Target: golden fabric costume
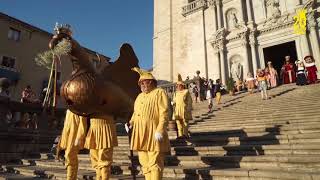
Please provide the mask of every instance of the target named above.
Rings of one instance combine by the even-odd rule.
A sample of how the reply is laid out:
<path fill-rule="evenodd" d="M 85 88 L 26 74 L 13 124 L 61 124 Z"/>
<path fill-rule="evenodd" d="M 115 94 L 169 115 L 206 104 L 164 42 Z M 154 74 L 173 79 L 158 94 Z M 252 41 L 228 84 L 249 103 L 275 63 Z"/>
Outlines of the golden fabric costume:
<path fill-rule="evenodd" d="M 130 125 L 133 126 L 131 141 L 131 150 L 138 150 L 139 161 L 142 166 L 142 170 L 146 180 L 159 180 L 162 178 L 162 174 L 164 166 L 164 153 L 170 151 L 170 145 L 167 131 L 168 117 L 168 98 L 164 90 L 159 88 L 156 88 L 148 93 L 143 92 L 139 94 L 135 102 L 134 107 L 134 112 L 132 117 L 130 121 Z M 154 79 L 151 73 L 135 68 L 134 70 L 140 74 L 140 80 L 147 79 Z M 159 133 L 162 135 L 162 139 L 160 141 L 156 140 L 155 134 Z"/>
<path fill-rule="evenodd" d="M 82 149 L 84 145 L 84 142 L 87 125 L 86 120 L 86 118 L 77 115 L 73 113 L 69 110 L 67 110 L 65 119 L 64 126 L 61 137 L 60 147 L 61 149 L 65 149 L 65 165 L 67 169 L 67 180 L 77 180 L 78 163 L 78 159 L 77 155 L 80 149 Z M 75 141 L 77 141 L 77 145 L 75 145 Z"/>
<path fill-rule="evenodd" d="M 90 149 L 90 155 L 92 167 L 96 169 L 96 179 L 98 180 L 103 179 L 101 180 L 106 180 L 110 178 L 111 170 L 111 165 L 113 161 L 113 147 L 117 146 L 118 144 L 115 124 L 112 116 L 104 116 L 102 117 L 96 117 L 90 119 L 90 127 L 87 135 L 85 144 L 85 148 Z"/>
<path fill-rule="evenodd" d="M 188 123 L 192 118 L 192 98 L 188 90 L 186 89 L 180 91 L 176 91 L 175 95 L 173 99 L 174 105 L 175 103 L 174 117 L 176 121 L 178 130 L 178 135 L 179 137 L 184 136 L 188 137 Z"/>

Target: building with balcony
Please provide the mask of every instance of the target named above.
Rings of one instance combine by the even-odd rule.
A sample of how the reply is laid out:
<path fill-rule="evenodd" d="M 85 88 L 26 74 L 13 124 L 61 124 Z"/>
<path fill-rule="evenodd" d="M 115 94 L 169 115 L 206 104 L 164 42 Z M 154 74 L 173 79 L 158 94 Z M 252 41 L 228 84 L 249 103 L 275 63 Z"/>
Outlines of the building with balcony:
<path fill-rule="evenodd" d="M 48 50 L 48 44 L 53 34 L 15 18 L 0 12 L 0 78 L 3 77 L 9 78 L 13 83 L 13 85 L 10 89 L 11 98 L 15 100 L 20 100 L 22 90 L 28 85 L 30 85 L 33 91 L 39 96 L 48 81 L 50 71 L 37 65 L 34 60 L 37 54 L 42 52 Z M 110 58 L 89 49 L 85 48 L 87 51 L 96 68 L 109 64 Z M 59 84 L 60 83 L 65 80 L 70 74 L 72 69 L 71 62 L 65 56 L 62 60 L 62 66 L 58 73 Z"/>
<path fill-rule="evenodd" d="M 183 79 L 187 76 L 191 77 L 195 74 L 196 70 L 200 70 L 202 76 L 208 78 L 216 79 L 221 78 L 224 84 L 229 76 L 242 79 L 247 76 L 247 72 L 255 72 L 259 68 L 264 68 L 269 60 L 279 72 L 284 62 L 284 56 L 290 55 L 293 63 L 297 59 L 301 60 L 308 54 L 315 56 L 317 66 L 320 67 L 319 30 L 320 1 L 316 0 L 154 0 L 154 34 L 153 41 L 154 45 L 153 64 L 153 73 L 158 79 L 174 81 L 178 73 L 182 73 Z M 298 10 L 306 8 L 306 34 L 301 35 L 294 33 L 294 19 Z"/>

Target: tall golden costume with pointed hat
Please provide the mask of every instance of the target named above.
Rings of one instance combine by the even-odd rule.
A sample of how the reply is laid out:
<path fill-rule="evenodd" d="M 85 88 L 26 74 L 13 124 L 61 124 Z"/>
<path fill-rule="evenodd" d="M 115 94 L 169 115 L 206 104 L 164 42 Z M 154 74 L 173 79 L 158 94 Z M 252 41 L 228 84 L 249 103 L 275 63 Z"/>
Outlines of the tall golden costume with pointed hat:
<path fill-rule="evenodd" d="M 164 166 L 164 153 L 170 151 L 170 147 L 169 140 L 167 132 L 168 116 L 168 98 L 164 90 L 159 88 L 155 88 L 147 93 L 144 92 L 140 93 L 135 101 L 134 108 L 134 112 L 129 124 L 133 127 L 132 133 L 131 144 L 131 150 L 138 150 L 139 161 L 142 166 L 142 170 L 146 180 L 158 180 L 162 179 L 162 174 Z M 140 77 L 139 82 L 145 80 L 155 80 L 151 73 L 141 69 L 137 68 L 133 68 L 133 70 L 139 73 Z"/>
<path fill-rule="evenodd" d="M 175 105 L 174 114 L 174 118 L 176 121 L 177 126 L 178 130 L 178 137 L 188 137 L 188 123 L 192 118 L 192 98 L 188 89 L 184 89 L 182 90 L 176 90 L 176 91 L 173 98 L 173 102 Z M 178 77 L 177 86 L 181 85 L 184 86 L 186 85 L 183 83 L 182 78 L 180 74 L 178 74 Z"/>
<path fill-rule="evenodd" d="M 80 149 L 83 149 L 85 138 L 87 125 L 86 118 L 77 115 L 73 113 L 69 110 L 67 110 L 65 119 L 64 126 L 61 137 L 60 146 L 61 149 L 65 149 L 65 165 L 67 169 L 67 180 L 76 180 L 77 178 L 78 166 L 78 159 L 77 155 Z"/>

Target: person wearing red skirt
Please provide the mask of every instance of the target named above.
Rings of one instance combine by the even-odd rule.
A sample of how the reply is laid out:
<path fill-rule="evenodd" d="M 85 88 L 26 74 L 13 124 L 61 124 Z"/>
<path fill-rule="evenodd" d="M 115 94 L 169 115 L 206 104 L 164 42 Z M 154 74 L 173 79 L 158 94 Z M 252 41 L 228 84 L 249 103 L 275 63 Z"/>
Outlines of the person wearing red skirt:
<path fill-rule="evenodd" d="M 307 79 L 309 84 L 313 84 L 317 82 L 317 68 L 315 64 L 315 60 L 314 60 L 313 56 L 309 55 L 304 58 L 306 70 L 307 70 Z"/>

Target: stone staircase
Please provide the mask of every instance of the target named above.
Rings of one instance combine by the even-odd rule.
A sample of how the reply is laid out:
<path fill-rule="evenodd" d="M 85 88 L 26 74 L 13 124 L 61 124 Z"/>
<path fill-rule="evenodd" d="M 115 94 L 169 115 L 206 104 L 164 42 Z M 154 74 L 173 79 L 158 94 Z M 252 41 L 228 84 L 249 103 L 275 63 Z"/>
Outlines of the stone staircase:
<path fill-rule="evenodd" d="M 190 131 L 192 136 L 188 141 L 171 139 L 171 154 L 166 156 L 166 166 L 164 172 L 164 179 L 233 179 L 241 180 L 258 179 L 266 180 L 271 179 L 307 179 L 313 180 L 320 179 L 320 93 L 320 84 L 298 87 L 292 84 L 276 88 L 269 91 L 271 99 L 261 101 L 259 92 L 252 95 L 243 93 L 232 96 L 222 96 L 223 105 L 215 106 L 213 113 L 207 113 L 207 101 L 194 104 L 193 119 L 190 123 Z M 53 160 L 50 154 L 43 154 L 37 158 L 24 159 L 19 163 L 3 165 L 1 177 L 10 177 L 7 179 L 26 179 L 30 178 L 45 179 L 65 179 L 66 173 L 62 163 Z M 114 151 L 114 163 L 112 169 L 113 179 L 131 179 L 128 139 L 127 136 L 118 136 L 119 146 Z M 94 179 L 95 174 L 90 165 L 89 155 L 85 154 L 79 154 L 79 179 Z M 136 153 L 134 155 L 135 169 L 139 179 L 143 179 L 139 174 L 141 173 Z M 13 172 L 19 176 L 12 176 Z"/>

